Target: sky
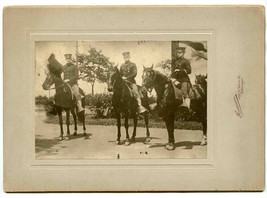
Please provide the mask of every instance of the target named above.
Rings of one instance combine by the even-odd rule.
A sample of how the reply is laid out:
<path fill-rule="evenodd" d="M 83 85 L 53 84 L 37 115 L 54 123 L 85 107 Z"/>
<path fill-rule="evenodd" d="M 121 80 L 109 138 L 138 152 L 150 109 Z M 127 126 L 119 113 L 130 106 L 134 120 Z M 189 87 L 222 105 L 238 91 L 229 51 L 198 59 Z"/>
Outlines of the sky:
<path fill-rule="evenodd" d="M 42 89 L 42 84 L 46 77 L 45 72 L 48 58 L 53 52 L 56 58 L 62 65 L 66 65 L 64 54 L 71 53 L 75 57 L 77 43 L 78 45 L 78 53 L 85 53 L 92 47 L 102 51 L 105 56 L 110 58 L 110 61 L 120 66 L 124 63 L 122 53 L 128 51 L 131 53 L 131 62 L 134 62 L 137 66 L 138 72 L 136 78 L 137 84 L 141 85 L 142 81 L 142 75 L 143 65 L 149 68 L 152 64 L 156 65 L 160 62 L 167 59 L 171 59 L 171 41 L 147 41 L 143 42 L 131 41 L 75 41 L 68 42 L 68 41 L 63 42 L 51 41 L 37 41 L 35 44 L 35 69 L 36 73 L 35 78 L 35 95 L 42 95 L 51 96 L 54 94 L 54 90 L 46 91 Z M 207 61 L 204 59 L 198 59 L 192 56 L 192 48 L 188 46 L 183 46 L 186 47 L 185 56 L 190 61 L 192 69 L 192 74 L 189 76 L 193 84 L 195 75 L 196 74 L 207 74 Z M 95 83 L 95 93 L 100 93 L 107 92 L 107 83 Z M 79 79 L 79 85 L 87 94 L 91 92 L 91 84 Z M 206 48 L 208 42 L 202 42 Z"/>

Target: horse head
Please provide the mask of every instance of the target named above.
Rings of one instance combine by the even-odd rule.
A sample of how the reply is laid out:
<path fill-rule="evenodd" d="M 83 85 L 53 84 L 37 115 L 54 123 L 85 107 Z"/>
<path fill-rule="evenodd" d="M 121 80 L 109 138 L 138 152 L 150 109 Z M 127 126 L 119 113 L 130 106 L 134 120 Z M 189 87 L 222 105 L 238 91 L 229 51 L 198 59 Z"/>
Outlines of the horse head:
<path fill-rule="evenodd" d="M 207 75 L 203 75 L 199 74 L 200 75 L 195 75 L 195 84 L 199 84 L 202 85 L 207 83 L 206 78 L 207 80 Z"/>
<path fill-rule="evenodd" d="M 153 70 L 153 64 L 152 66 L 147 68 L 143 65 L 143 70 L 142 81 L 142 85 L 150 92 L 151 92 L 154 86 L 154 81 L 153 83 L 156 73 L 155 75 L 155 70 Z"/>
<path fill-rule="evenodd" d="M 42 85 L 43 89 L 45 90 L 49 90 L 50 88 L 54 83 L 54 81 L 53 74 L 48 71 L 47 70 L 46 75 L 47 76 L 43 84 Z"/>
<path fill-rule="evenodd" d="M 117 81 L 117 79 L 121 77 L 120 74 L 118 67 L 118 65 L 114 66 L 112 66 L 109 68 L 108 75 L 107 86 L 108 84 L 108 91 L 111 92 L 114 90 L 114 87 Z"/>

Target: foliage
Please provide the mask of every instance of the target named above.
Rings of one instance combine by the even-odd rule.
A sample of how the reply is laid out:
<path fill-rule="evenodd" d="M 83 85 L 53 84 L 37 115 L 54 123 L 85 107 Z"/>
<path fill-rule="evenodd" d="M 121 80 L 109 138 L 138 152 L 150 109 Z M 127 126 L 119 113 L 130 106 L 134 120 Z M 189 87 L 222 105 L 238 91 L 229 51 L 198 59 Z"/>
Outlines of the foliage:
<path fill-rule="evenodd" d="M 171 72 L 171 60 L 169 59 L 165 59 L 167 60 L 164 60 L 156 64 L 156 68 L 160 69 L 161 72 L 168 77 L 170 76 Z"/>
<path fill-rule="evenodd" d="M 35 104 L 38 105 L 45 105 L 47 102 L 51 97 L 50 98 L 44 95 L 38 95 L 40 96 L 36 96 L 35 99 Z"/>
<path fill-rule="evenodd" d="M 105 111 L 113 109 L 112 108 L 112 94 L 102 93 L 100 94 L 92 94 L 86 95 L 85 99 L 85 103 L 87 107 L 88 106 L 90 110 L 96 114 L 96 117 L 101 118 L 105 117 L 109 117 L 112 115 L 108 114 L 105 114 Z"/>
<path fill-rule="evenodd" d="M 99 51 L 94 48 L 89 48 L 88 53 L 78 54 L 77 56 L 77 60 L 79 64 L 79 67 L 82 79 L 92 84 L 92 94 L 94 94 L 94 85 L 96 81 L 100 83 L 103 83 L 107 81 L 107 72 L 109 68 L 112 64 L 109 60 L 109 58 L 104 55 L 100 49 Z"/>

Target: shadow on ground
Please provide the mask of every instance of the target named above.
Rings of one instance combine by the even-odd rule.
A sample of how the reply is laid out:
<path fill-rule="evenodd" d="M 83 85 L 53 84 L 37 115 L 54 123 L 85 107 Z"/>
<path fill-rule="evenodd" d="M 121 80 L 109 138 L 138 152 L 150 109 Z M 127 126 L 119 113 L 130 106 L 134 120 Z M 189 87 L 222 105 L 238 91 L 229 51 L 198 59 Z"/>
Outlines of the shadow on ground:
<path fill-rule="evenodd" d="M 41 136 L 36 136 L 35 141 L 35 152 L 37 153 L 41 152 L 45 152 L 49 155 L 53 155 L 57 154 L 57 149 L 52 148 L 59 143 L 59 140 L 57 139 L 44 139 L 39 137 Z"/>
<path fill-rule="evenodd" d="M 182 149 L 191 149 L 195 146 L 200 146 L 201 142 L 199 141 L 195 142 L 189 141 L 184 141 L 180 142 L 177 142 L 174 144 L 175 148 L 178 147 L 186 147 L 184 148 Z M 166 143 L 155 143 L 151 145 L 150 144 L 149 148 L 164 147 L 168 144 Z"/>
<path fill-rule="evenodd" d="M 92 133 L 86 133 L 86 135 L 85 135 L 82 133 L 79 134 L 79 133 L 76 135 L 72 135 L 70 136 L 70 140 L 75 139 L 83 138 L 86 139 L 90 139 L 90 136 L 92 136 Z"/>

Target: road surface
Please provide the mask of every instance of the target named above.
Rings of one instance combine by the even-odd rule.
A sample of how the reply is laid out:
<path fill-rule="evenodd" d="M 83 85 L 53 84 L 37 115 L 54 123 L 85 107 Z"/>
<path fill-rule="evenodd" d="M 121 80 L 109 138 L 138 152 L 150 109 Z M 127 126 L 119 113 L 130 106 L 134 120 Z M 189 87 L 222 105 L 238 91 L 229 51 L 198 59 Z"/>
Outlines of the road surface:
<path fill-rule="evenodd" d="M 174 151 L 169 151 L 164 148 L 168 140 L 167 132 L 166 129 L 150 128 L 151 140 L 149 143 L 145 144 L 146 131 L 145 128 L 137 128 L 137 132 L 136 141 L 127 146 L 123 144 L 117 146 L 115 143 L 117 135 L 117 126 L 99 126 L 87 125 L 87 137 L 83 136 L 82 126 L 78 126 L 78 136 L 71 136 L 71 139 L 67 141 L 66 140 L 60 141 L 58 139 L 60 132 L 58 124 L 49 124 L 44 122 L 46 116 L 44 110 L 36 109 L 36 128 L 35 141 L 36 159 L 119 159 L 143 159 L 148 158 L 159 159 L 166 158 L 171 159 L 175 158 L 182 159 L 186 158 L 187 159 L 202 159 L 207 157 L 207 146 L 200 146 L 200 142 L 202 137 L 202 130 L 187 130 L 175 129 L 175 133 L 176 147 Z M 121 140 L 125 140 L 125 130 L 123 126 L 121 129 L 122 135 Z M 73 133 L 73 125 L 71 125 L 71 133 Z M 132 130 L 132 126 L 129 129 L 131 136 Z M 66 125 L 63 126 L 66 132 Z"/>

